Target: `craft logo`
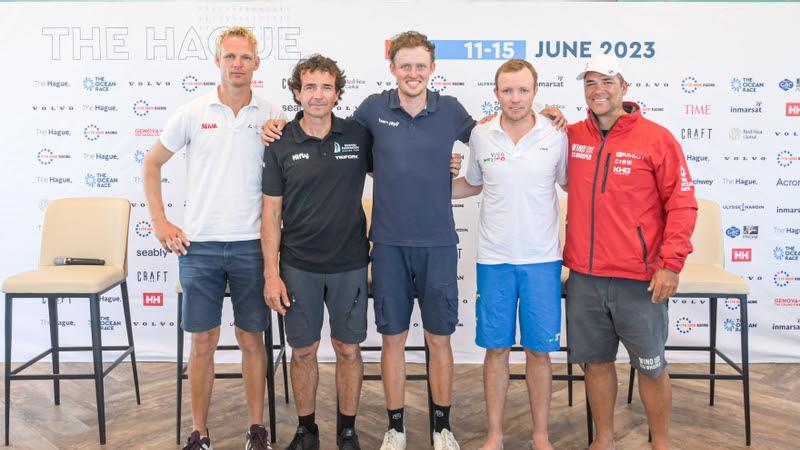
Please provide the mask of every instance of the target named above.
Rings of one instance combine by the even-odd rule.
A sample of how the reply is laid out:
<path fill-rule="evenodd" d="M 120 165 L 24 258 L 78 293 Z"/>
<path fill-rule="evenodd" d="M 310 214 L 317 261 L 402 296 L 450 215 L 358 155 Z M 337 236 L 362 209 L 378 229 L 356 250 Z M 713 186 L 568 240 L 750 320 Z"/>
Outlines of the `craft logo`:
<path fill-rule="evenodd" d="M 436 75 L 431 78 L 430 83 L 430 89 L 435 92 L 441 92 L 445 91 L 448 87 L 455 86 L 464 86 L 464 82 L 458 82 L 448 81 L 444 76 L 440 75 Z"/>
<path fill-rule="evenodd" d="M 779 152 L 777 156 L 777 162 L 779 166 L 783 167 L 787 167 L 791 166 L 793 162 L 800 160 L 800 157 L 796 156 L 789 150 L 784 150 Z"/>
<path fill-rule="evenodd" d="M 137 149 L 134 153 L 133 157 L 135 162 L 138 164 L 142 164 L 146 151 L 147 150 Z"/>
<path fill-rule="evenodd" d="M 164 111 L 168 108 L 165 106 L 158 106 L 152 105 L 147 101 L 142 99 L 138 99 L 133 105 L 132 109 L 135 115 L 142 117 L 146 116 L 152 111 Z"/>
<path fill-rule="evenodd" d="M 163 292 L 143 292 L 143 306 L 155 306 L 160 307 L 164 306 L 164 296 Z"/>
<path fill-rule="evenodd" d="M 754 106 L 730 106 L 729 111 L 732 113 L 755 114 L 759 114 L 763 113 L 763 101 L 756 101 Z"/>
<path fill-rule="evenodd" d="M 54 137 L 71 136 L 71 130 L 49 129 L 45 129 L 35 128 L 35 136 L 56 136 Z"/>
<path fill-rule="evenodd" d="M 153 232 L 153 228 L 150 222 L 146 220 L 141 220 L 135 224 L 134 229 L 136 235 L 141 238 L 146 238 L 151 236 Z"/>
<path fill-rule="evenodd" d="M 106 77 L 96 77 L 86 76 L 83 80 L 83 87 L 86 91 L 95 92 L 108 92 L 112 88 L 116 87 L 117 83 L 114 81 L 106 80 Z"/>
<path fill-rule="evenodd" d="M 785 115 L 788 117 L 800 117 L 800 102 L 787 102 L 786 105 L 785 111 Z"/>
<path fill-rule="evenodd" d="M 763 135 L 763 131 L 759 129 L 751 129 L 731 128 L 729 134 L 729 138 L 736 141 L 741 140 L 754 140 Z"/>
<path fill-rule="evenodd" d="M 113 185 L 119 182 L 118 178 L 114 177 L 110 177 L 107 173 L 90 173 L 85 175 L 84 180 L 87 187 L 94 188 L 109 188 Z"/>
<path fill-rule="evenodd" d="M 732 248 L 731 253 L 731 262 L 752 262 L 752 248 Z"/>
<path fill-rule="evenodd" d="M 797 262 L 800 258 L 800 247 L 792 246 L 778 246 L 773 249 L 773 256 L 775 260 L 782 261 L 790 261 Z"/>
<path fill-rule="evenodd" d="M 89 124 L 84 128 L 83 133 L 84 138 L 88 141 L 93 142 L 97 141 L 103 136 L 118 135 L 117 131 L 109 130 L 102 130 L 95 124 Z"/>
<path fill-rule="evenodd" d="M 680 135 L 682 140 L 711 140 L 712 128 L 681 128 Z"/>
<path fill-rule="evenodd" d="M 38 88 L 61 88 L 70 87 L 70 83 L 68 81 L 50 80 L 34 80 L 34 86 Z"/>
<path fill-rule="evenodd" d="M 47 148 L 42 148 L 37 154 L 37 161 L 42 165 L 46 166 L 52 164 L 54 160 L 61 159 L 70 159 L 72 155 L 66 154 L 55 154 L 51 149 Z"/>
<path fill-rule="evenodd" d="M 688 317 L 684 316 L 675 321 L 677 331 L 682 334 L 687 334 L 698 328 L 707 328 L 708 324 L 698 323 L 692 322 Z"/>
<path fill-rule="evenodd" d="M 150 270 L 137 271 L 136 277 L 137 282 L 158 283 L 162 283 L 167 281 L 168 271 L 164 270 L 158 270 L 154 271 Z"/>
<path fill-rule="evenodd" d="M 499 101 L 494 101 L 488 100 L 483 102 L 481 106 L 481 110 L 484 115 L 491 115 L 495 114 L 500 110 L 500 106 Z"/>
<path fill-rule="evenodd" d="M 692 76 L 687 76 L 682 79 L 681 84 L 681 89 L 684 93 L 691 94 L 698 92 L 698 90 L 705 88 L 711 87 L 715 87 L 715 83 L 709 83 L 699 82 L 696 77 Z"/>
<path fill-rule="evenodd" d="M 184 91 L 189 93 L 194 92 L 200 87 L 205 86 L 215 86 L 215 82 L 207 81 L 200 81 L 193 75 L 186 75 L 182 80 L 181 85 Z"/>
<path fill-rule="evenodd" d="M 641 112 L 643 115 L 647 115 L 648 113 L 657 112 L 664 112 L 664 108 L 659 106 L 648 106 L 644 103 L 639 101 L 635 102 L 639 105 Z"/>
<path fill-rule="evenodd" d="M 682 110 L 685 115 L 694 116 L 708 116 L 712 115 L 712 105 L 708 104 L 686 104 L 682 106 Z"/>
<path fill-rule="evenodd" d="M 162 129 L 158 128 L 134 128 L 134 135 L 137 137 L 158 137 L 161 133 Z M 183 151 L 182 154 L 186 154 Z"/>
<path fill-rule="evenodd" d="M 764 82 L 756 81 L 751 77 L 733 77 L 730 84 L 732 92 L 741 93 L 754 93 L 765 86 Z"/>
<path fill-rule="evenodd" d="M 773 284 L 778 287 L 782 288 L 788 286 L 792 282 L 800 281 L 800 277 L 795 276 L 791 276 L 788 272 L 783 270 L 776 272 L 773 276 Z"/>

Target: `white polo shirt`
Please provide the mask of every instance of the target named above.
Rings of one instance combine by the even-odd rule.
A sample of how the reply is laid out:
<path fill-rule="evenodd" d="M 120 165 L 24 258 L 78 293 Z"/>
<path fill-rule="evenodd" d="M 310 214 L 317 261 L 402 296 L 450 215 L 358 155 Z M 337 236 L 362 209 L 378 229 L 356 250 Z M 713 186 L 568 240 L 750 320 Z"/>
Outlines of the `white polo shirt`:
<path fill-rule="evenodd" d="M 559 240 L 559 203 L 555 184 L 565 186 L 567 182 L 567 157 L 568 139 L 565 133 L 556 129 L 550 120 L 537 113 L 535 126 L 515 144 L 500 126 L 500 115 L 489 122 L 474 128 L 469 142 L 470 154 L 466 176 L 467 183 L 474 186 L 483 185 L 479 229 L 477 262 L 483 264 L 525 264 L 549 262 L 561 259 Z"/>
<path fill-rule="evenodd" d="M 231 108 L 221 103 L 216 89 L 179 108 L 170 119 L 160 135 L 161 142 L 171 153 L 186 148 L 186 192 L 187 198 L 183 229 L 191 241 L 221 241 L 226 242 L 259 239 L 260 233 L 262 200 L 261 183 L 264 146 L 259 138 L 262 125 L 268 118 L 284 118 L 279 108 L 253 94 L 250 103 L 235 116 Z"/>

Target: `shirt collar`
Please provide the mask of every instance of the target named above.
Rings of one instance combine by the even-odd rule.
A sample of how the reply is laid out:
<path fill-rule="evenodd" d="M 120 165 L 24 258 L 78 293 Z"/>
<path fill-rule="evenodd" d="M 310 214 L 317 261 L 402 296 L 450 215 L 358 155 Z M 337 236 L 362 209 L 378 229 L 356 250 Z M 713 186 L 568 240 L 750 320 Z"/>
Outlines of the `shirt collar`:
<path fill-rule="evenodd" d="M 308 140 L 319 140 L 318 138 L 307 135 L 300 125 L 300 120 L 303 116 L 303 110 L 297 112 L 294 119 L 290 122 L 292 135 L 296 143 L 300 144 Z M 331 135 L 335 134 L 342 135 L 344 128 L 344 120 L 331 113 L 332 118 Z"/>
<path fill-rule="evenodd" d="M 494 117 L 487 125 L 490 131 L 506 134 L 501 125 L 501 121 L 502 111 Z M 537 112 L 534 111 L 535 119 L 535 123 L 533 128 L 527 132 L 525 136 L 530 135 L 540 130 L 544 125 L 543 120 L 546 120 L 546 118 Z"/>
<path fill-rule="evenodd" d="M 438 107 L 439 93 L 427 89 L 427 102 L 425 111 L 422 113 L 432 113 L 437 111 Z M 389 91 L 389 109 L 402 109 L 399 97 L 398 88 Z"/>
<path fill-rule="evenodd" d="M 210 100 L 210 104 L 224 105 L 219 97 L 219 85 L 218 85 L 208 93 L 208 95 Z M 257 102 L 255 93 L 251 89 L 251 98 L 249 104 L 244 107 L 245 108 L 251 107 L 260 108 Z"/>

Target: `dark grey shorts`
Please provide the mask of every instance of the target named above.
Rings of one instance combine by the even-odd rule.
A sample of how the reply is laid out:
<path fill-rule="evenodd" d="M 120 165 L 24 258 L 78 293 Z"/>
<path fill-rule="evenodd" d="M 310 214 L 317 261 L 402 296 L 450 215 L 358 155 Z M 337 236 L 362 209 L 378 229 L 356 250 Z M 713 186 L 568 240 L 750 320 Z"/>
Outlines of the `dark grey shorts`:
<path fill-rule="evenodd" d="M 651 301 L 651 293 L 646 291 L 650 282 L 628 279 L 590 276 L 571 271 L 566 286 L 566 297 L 567 334 L 571 363 L 598 363 L 615 361 L 620 339 L 628 351 L 632 365 L 639 371 L 653 378 L 658 377 L 667 365 L 664 350 L 668 334 L 668 301 L 656 304 Z"/>
<path fill-rule="evenodd" d="M 281 264 L 281 277 L 286 285 L 291 305 L 285 316 L 287 339 L 291 347 L 306 347 L 320 340 L 325 304 L 328 310 L 331 337 L 343 343 L 356 344 L 363 342 L 366 338 L 367 322 L 367 267 L 345 272 L 326 274 L 305 271 Z"/>

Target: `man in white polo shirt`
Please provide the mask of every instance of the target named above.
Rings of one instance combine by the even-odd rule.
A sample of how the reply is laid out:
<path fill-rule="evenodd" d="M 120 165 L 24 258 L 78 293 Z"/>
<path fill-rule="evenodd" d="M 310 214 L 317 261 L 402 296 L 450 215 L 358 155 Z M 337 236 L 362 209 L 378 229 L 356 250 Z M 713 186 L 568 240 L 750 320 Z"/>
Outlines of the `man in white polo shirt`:
<path fill-rule="evenodd" d="M 497 450 L 503 447 L 502 421 L 509 380 L 509 351 L 516 341 L 517 308 L 519 312 L 521 342 L 526 354 L 526 377 L 533 420 L 533 449 L 552 449 L 548 436 L 548 421 L 551 391 L 551 367 L 548 353 L 560 348 L 561 299 L 561 258 L 559 240 L 559 204 L 555 185 L 566 186 L 567 136 L 542 115 L 531 112 L 537 88 L 537 73 L 529 62 L 516 59 L 502 63 L 495 76 L 495 94 L 501 106 L 501 114 L 487 123 L 474 127 L 469 142 L 470 154 L 466 176 L 453 180 L 453 198 L 462 198 L 483 192 L 480 215 L 477 263 L 476 344 L 486 349 L 484 368 L 484 387 L 488 425 L 488 434 L 482 450 Z"/>
<path fill-rule="evenodd" d="M 208 413 L 214 378 L 214 353 L 219 339 L 222 305 L 226 284 L 230 285 L 236 337 L 242 352 L 242 370 L 250 425 L 246 435 L 245 450 L 271 449 L 268 434 L 263 424 L 266 360 L 263 334 L 268 325 L 268 310 L 263 297 L 263 261 L 260 244 L 262 164 L 264 147 L 258 134 L 265 119 L 282 118 L 279 108 L 255 96 L 251 89 L 253 73 L 260 66 L 256 39 L 250 29 L 235 26 L 224 31 L 217 39 L 215 62 L 220 69 L 221 81 L 216 89 L 177 109 L 143 161 L 144 185 L 156 236 L 164 248 L 179 255 L 180 280 L 184 294 L 181 328 L 192 334 L 192 346 L 188 369 L 191 394 L 193 430 L 184 449 L 212 449 L 207 426 Z M 161 168 L 175 153 L 184 148 L 186 152 L 187 196 L 183 230 L 166 219 L 161 193 Z"/>

